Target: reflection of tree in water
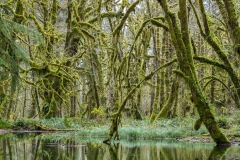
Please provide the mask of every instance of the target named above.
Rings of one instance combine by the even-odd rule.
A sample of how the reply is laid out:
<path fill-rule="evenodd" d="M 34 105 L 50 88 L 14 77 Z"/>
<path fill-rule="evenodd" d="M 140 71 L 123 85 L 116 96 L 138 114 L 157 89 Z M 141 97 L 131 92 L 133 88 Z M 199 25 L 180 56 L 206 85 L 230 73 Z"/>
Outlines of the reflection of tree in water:
<path fill-rule="evenodd" d="M 3 158 L 6 159 L 6 152 L 7 154 L 6 150 L 7 146 L 6 148 L 7 145 L 5 137 L 2 141 L 2 146 Z"/>
<path fill-rule="evenodd" d="M 86 146 L 85 153 L 88 160 L 92 160 L 103 159 L 104 154 L 102 148 L 101 149 L 101 144 L 97 143 L 87 143 Z"/>
<path fill-rule="evenodd" d="M 124 147 L 118 143 L 113 143 L 115 144 L 108 144 L 108 148 L 110 156 L 110 160 L 118 160 L 122 159 L 131 160 L 136 160 L 140 159 L 140 147 L 134 146 L 135 147 L 130 147 L 128 148 Z"/>
<path fill-rule="evenodd" d="M 200 147 L 196 147 L 197 144 L 193 144 L 189 147 L 179 147 L 176 146 L 172 147 L 169 143 L 169 146 L 162 146 L 158 147 L 154 145 L 150 146 L 137 146 L 125 147 L 118 143 L 116 144 L 108 144 L 107 148 L 108 148 L 110 160 L 119 160 L 123 159 L 130 160 L 135 160 L 156 159 L 173 160 L 184 159 L 191 159 L 200 160 L 204 159 L 217 160 L 224 158 L 224 156 L 228 148 L 229 147 L 214 147 L 211 152 L 211 150 L 204 150 L 204 149 Z M 98 158 L 99 160 L 99 157 L 95 157 L 93 158 Z"/>
<path fill-rule="evenodd" d="M 153 146 L 150 146 L 150 150 L 149 155 L 150 153 L 149 157 L 150 155 L 149 159 L 155 159 L 159 158 L 160 155 L 158 155 L 158 151 L 157 147 Z M 147 147 L 143 147 L 144 150 L 147 150 Z"/>
<path fill-rule="evenodd" d="M 34 139 L 32 142 L 32 146 L 33 150 L 32 151 L 34 156 L 34 160 L 36 160 L 38 156 L 38 153 L 41 140 L 41 136 L 40 138 L 37 137 L 34 142 Z M 35 146 L 35 142 L 36 140 L 36 144 Z M 34 150 L 34 148 L 35 148 L 35 149 Z"/>
<path fill-rule="evenodd" d="M 76 155 L 75 157 L 76 153 L 76 142 L 72 140 L 67 140 L 66 144 L 67 148 L 66 151 L 68 153 L 66 153 L 68 157 L 71 157 L 72 159 L 76 159 Z"/>
<path fill-rule="evenodd" d="M 160 149 L 160 152 L 162 156 L 160 156 L 167 160 L 169 160 L 173 159 L 172 154 L 172 152 L 170 148 L 164 148 L 164 147 Z"/>
<path fill-rule="evenodd" d="M 192 148 L 189 152 L 187 148 L 170 148 L 164 147 L 160 148 L 160 157 L 167 160 L 180 159 L 191 159 L 200 160 L 205 159 L 214 160 L 218 160 L 223 159 L 225 154 L 229 147 L 229 146 L 218 146 L 214 147 L 210 154 L 210 156 L 207 151 L 201 151 L 201 148 L 197 149 Z"/>
<path fill-rule="evenodd" d="M 150 151 L 148 148 L 144 147 L 135 146 L 127 147 L 118 143 L 114 143 L 112 144 L 108 144 L 108 148 L 110 156 L 110 160 L 122 160 L 120 159 L 129 160 L 135 160 L 146 159 L 147 154 L 145 153 L 149 153 L 151 152 L 151 148 Z M 143 152 L 146 154 L 141 154 Z M 151 156 L 154 157 L 154 155 Z M 156 148 L 155 149 L 156 151 Z M 144 150 L 141 150 L 142 149 Z"/>
<path fill-rule="evenodd" d="M 215 146 L 210 155 L 208 159 L 211 160 L 217 160 L 224 159 L 224 157 L 226 153 L 230 146 Z"/>
<path fill-rule="evenodd" d="M 108 144 L 108 148 L 110 156 L 110 160 L 117 160 L 121 157 L 118 157 L 119 147 L 119 143 L 115 144 L 112 144 L 114 145 Z"/>
<path fill-rule="evenodd" d="M 59 151 L 58 148 L 58 144 L 56 143 L 51 142 L 53 141 L 48 140 L 44 140 L 44 142 L 43 140 L 41 144 L 42 146 L 42 153 L 43 159 L 47 159 L 45 160 L 52 159 L 59 159 L 60 155 L 61 156 L 58 151 Z"/>
<path fill-rule="evenodd" d="M 55 141 L 48 139 L 43 140 L 41 137 L 37 137 L 36 139 L 32 141 L 32 151 L 33 159 L 35 160 L 41 158 L 45 160 L 46 159 L 76 159 L 77 150 L 77 146 L 75 141 L 71 140 L 61 140 Z"/>
<path fill-rule="evenodd" d="M 133 160 L 137 159 L 136 160 L 140 159 L 140 147 L 135 146 L 135 147 L 130 148 L 128 149 L 129 153 L 128 151 L 126 160 L 130 160 L 135 159 Z"/>
<path fill-rule="evenodd" d="M 9 153 L 9 159 L 12 160 L 12 151 L 11 147 L 12 149 L 10 142 L 10 138 L 8 136 L 6 142 L 7 140 L 7 146 Z"/>

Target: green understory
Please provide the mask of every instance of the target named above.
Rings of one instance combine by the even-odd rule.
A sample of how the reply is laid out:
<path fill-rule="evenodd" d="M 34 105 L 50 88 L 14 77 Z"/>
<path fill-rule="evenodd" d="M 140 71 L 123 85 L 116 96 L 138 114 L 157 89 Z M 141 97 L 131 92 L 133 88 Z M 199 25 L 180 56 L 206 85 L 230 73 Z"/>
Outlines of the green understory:
<path fill-rule="evenodd" d="M 207 130 L 202 124 L 201 128 L 197 131 L 194 130 L 194 123 L 199 118 L 195 117 L 186 117 L 184 118 L 160 119 L 151 124 L 150 125 L 148 119 L 140 121 L 133 120 L 129 119 L 124 120 L 120 126 L 119 131 L 120 139 L 127 139 L 131 140 L 140 139 L 160 139 L 165 138 L 186 139 L 190 138 L 207 139 L 211 140 Z M 52 118 L 50 119 L 19 119 L 12 121 L 7 121 L 0 118 L 0 129 L 7 129 L 11 132 L 22 131 L 67 131 L 70 135 L 73 132 L 79 136 L 92 137 L 107 137 L 109 131 L 110 123 L 106 119 L 106 122 L 102 121 L 99 124 L 99 120 L 93 120 L 91 121 L 78 118 Z M 218 124 L 222 130 L 227 136 L 231 141 L 231 139 L 240 138 L 240 114 L 236 114 L 233 116 L 222 116 L 217 117 Z"/>

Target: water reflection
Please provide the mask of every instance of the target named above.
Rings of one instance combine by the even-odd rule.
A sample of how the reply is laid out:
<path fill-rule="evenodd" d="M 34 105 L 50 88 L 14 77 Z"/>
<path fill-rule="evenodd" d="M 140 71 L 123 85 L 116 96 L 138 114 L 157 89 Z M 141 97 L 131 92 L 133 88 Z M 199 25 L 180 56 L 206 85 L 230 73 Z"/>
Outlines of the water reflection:
<path fill-rule="evenodd" d="M 224 159 L 227 157 L 225 157 L 227 150 L 231 147 L 227 146 L 219 146 L 221 147 L 218 146 L 214 147 L 214 148 L 211 153 L 208 159 L 211 160 L 220 159 L 218 160 L 222 159 Z"/>
<path fill-rule="evenodd" d="M 58 160 L 133 160 L 186 160 L 223 159 L 240 159 L 240 146 L 222 147 L 214 147 L 214 144 L 208 143 L 203 144 L 197 143 L 188 143 L 165 140 L 147 141 L 130 141 L 124 140 L 108 145 L 102 143 L 102 139 L 93 139 L 86 137 L 80 137 L 73 133 L 69 134 L 63 133 L 53 133 L 51 134 L 8 134 L 0 137 L 0 159 L 9 160 Z"/>

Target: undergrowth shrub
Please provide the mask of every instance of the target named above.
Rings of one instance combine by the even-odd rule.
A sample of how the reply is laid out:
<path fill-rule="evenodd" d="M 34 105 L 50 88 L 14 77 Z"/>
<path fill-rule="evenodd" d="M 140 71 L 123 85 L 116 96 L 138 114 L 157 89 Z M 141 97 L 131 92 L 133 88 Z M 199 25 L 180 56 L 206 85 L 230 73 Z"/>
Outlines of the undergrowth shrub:
<path fill-rule="evenodd" d="M 0 129 L 7 129 L 12 127 L 12 124 L 9 122 L 3 119 L 0 119 Z"/>
<path fill-rule="evenodd" d="M 230 128 L 230 126 L 227 118 L 223 117 L 224 118 L 219 118 L 217 122 L 218 122 L 218 126 L 221 128 L 228 129 Z"/>
<path fill-rule="evenodd" d="M 36 123 L 34 120 L 21 118 L 22 119 L 18 119 L 13 122 L 13 124 L 12 129 L 19 130 L 32 130 L 36 129 L 35 123 Z"/>

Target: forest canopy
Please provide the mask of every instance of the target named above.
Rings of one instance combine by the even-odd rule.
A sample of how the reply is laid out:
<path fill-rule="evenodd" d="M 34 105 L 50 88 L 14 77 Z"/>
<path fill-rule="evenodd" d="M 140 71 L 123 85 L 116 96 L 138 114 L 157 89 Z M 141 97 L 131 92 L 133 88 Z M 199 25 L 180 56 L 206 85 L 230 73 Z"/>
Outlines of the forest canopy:
<path fill-rule="evenodd" d="M 240 74 L 239 70 L 240 44 L 240 2 L 236 0 L 110 0 L 69 0 L 65 1 L 55 0 L 50 1 L 46 0 L 37 1 L 33 0 L 5 0 L 0 2 L 0 113 L 2 118 L 9 119 L 25 118 L 79 117 L 88 119 L 109 120 L 111 124 L 108 140 L 112 138 L 118 138 L 118 127 L 123 116 L 138 120 L 147 119 L 151 123 L 160 118 L 182 117 L 195 115 L 199 117 L 194 126 L 197 131 L 204 124 L 215 142 L 219 144 L 230 143 L 218 126 L 214 117 L 220 114 L 230 114 L 231 110 L 240 110 Z"/>

